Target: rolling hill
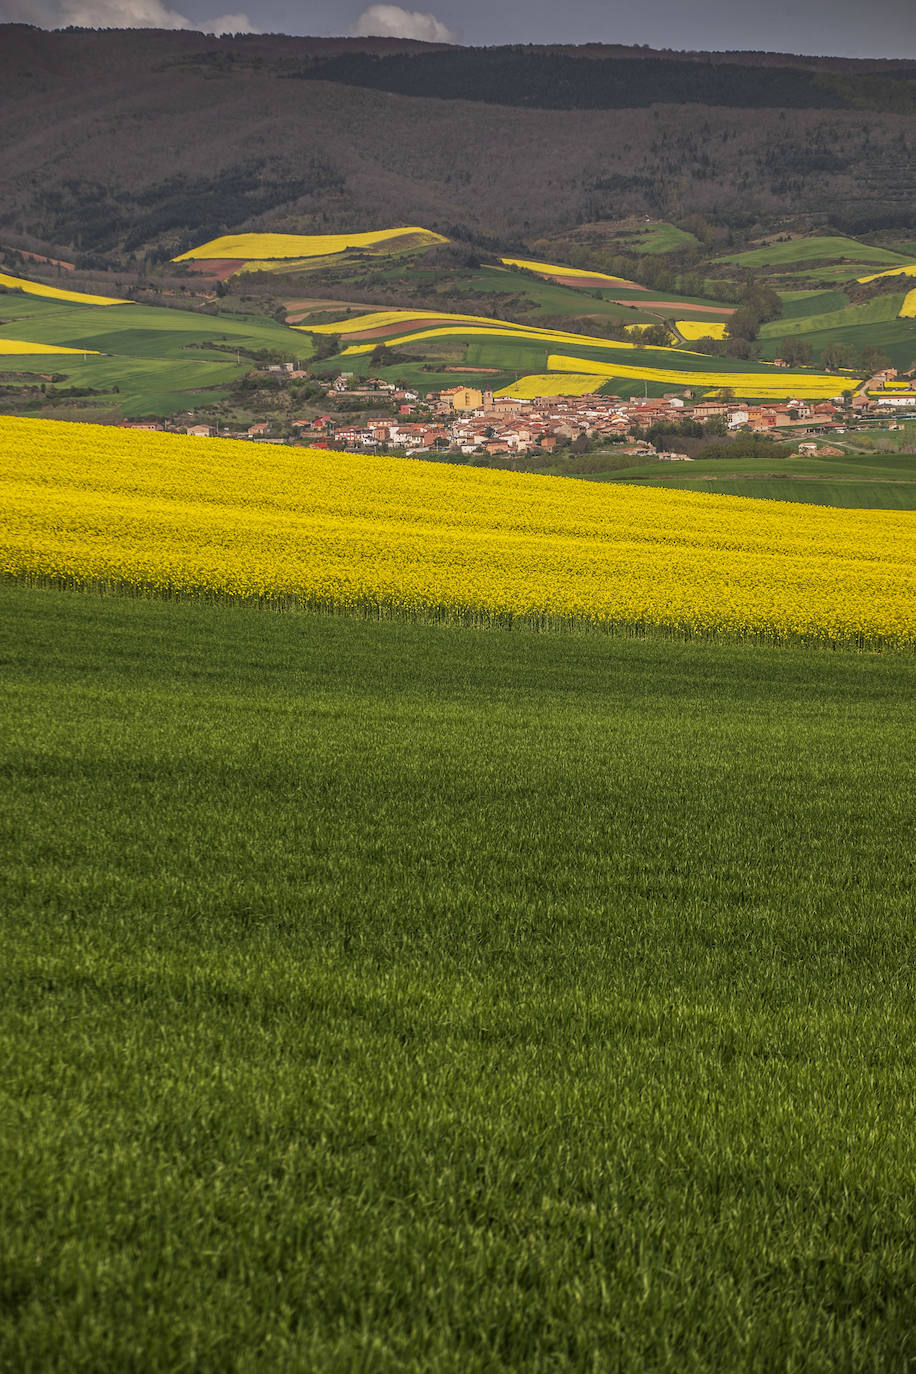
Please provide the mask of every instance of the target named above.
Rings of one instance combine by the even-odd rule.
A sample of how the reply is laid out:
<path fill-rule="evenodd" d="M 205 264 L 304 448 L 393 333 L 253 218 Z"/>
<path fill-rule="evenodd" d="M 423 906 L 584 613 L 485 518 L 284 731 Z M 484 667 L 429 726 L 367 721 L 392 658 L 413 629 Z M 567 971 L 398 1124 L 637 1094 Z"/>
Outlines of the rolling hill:
<path fill-rule="evenodd" d="M 29 235 L 90 253 L 174 253 L 238 228 L 332 233 L 405 220 L 447 233 L 452 225 L 500 239 L 508 252 L 524 237 L 602 218 L 648 214 L 659 220 L 685 216 L 833 215 L 849 228 L 910 221 L 915 188 L 913 65 L 787 60 L 781 64 L 753 55 L 652 54 L 639 50 L 463 50 L 443 53 L 401 44 L 396 52 L 357 40 L 322 49 L 314 40 L 258 36 L 219 39 L 191 33 L 108 31 L 47 32 L 6 24 L 0 62 L 0 139 L 6 153 L 0 231 Z"/>

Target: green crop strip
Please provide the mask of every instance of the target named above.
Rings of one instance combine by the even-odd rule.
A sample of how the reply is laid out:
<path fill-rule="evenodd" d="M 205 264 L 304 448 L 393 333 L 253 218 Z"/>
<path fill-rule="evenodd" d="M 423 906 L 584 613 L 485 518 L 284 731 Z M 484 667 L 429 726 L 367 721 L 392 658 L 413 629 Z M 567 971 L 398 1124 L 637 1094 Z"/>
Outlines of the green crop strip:
<path fill-rule="evenodd" d="M 914 660 L 901 657 L 456 630 L 89 597 L 3 587 L 2 825 L 3 1265 L 0 1366 L 9 1370 L 386 1371 L 903 1370 L 916 1359 L 915 1136 L 905 1127 L 915 1092 L 912 917 Z"/>

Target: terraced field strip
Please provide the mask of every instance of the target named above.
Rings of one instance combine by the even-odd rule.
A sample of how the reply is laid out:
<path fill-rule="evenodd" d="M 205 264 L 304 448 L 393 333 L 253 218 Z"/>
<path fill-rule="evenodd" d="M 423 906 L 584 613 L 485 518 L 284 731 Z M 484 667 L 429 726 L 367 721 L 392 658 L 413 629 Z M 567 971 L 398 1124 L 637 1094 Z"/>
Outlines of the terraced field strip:
<path fill-rule="evenodd" d="M 776 242 L 760 248 L 720 257 L 717 262 L 740 266 L 761 267 L 786 265 L 840 259 L 853 265 L 863 263 L 890 264 L 907 262 L 903 256 L 890 250 L 865 244 L 848 236 L 809 236 L 787 242 Z"/>
<path fill-rule="evenodd" d="M 388 336 L 397 337 L 399 342 L 415 341 L 421 328 L 431 337 L 444 337 L 447 332 L 479 335 L 483 326 L 489 332 L 506 336 L 537 339 L 551 342 L 579 340 L 603 347 L 630 348 L 632 344 L 628 341 L 606 340 L 572 332 L 555 330 L 534 325 L 511 323 L 491 317 L 440 311 L 392 310 L 375 312 L 306 328 L 306 332 L 359 339 L 376 339 Z M 432 332 L 436 327 L 443 331 L 437 335 Z"/>
<path fill-rule="evenodd" d="M 641 349 L 627 365 L 605 361 L 608 354 L 639 348 L 634 341 L 609 340 L 576 333 L 508 323 L 485 317 L 441 314 L 410 311 L 377 312 L 315 327 L 310 332 L 342 336 L 346 339 L 370 335 L 368 340 L 348 345 L 340 356 L 355 357 L 371 352 L 382 337 L 402 345 L 451 338 L 473 341 L 485 339 L 565 351 L 546 355 L 546 370 L 635 379 L 649 382 L 706 386 L 731 386 L 744 394 L 774 399 L 794 396 L 819 397 L 838 395 L 846 386 L 859 384 L 857 379 L 819 374 L 790 374 L 763 364 L 742 365 L 740 360 L 720 360 L 712 373 L 707 355 L 682 348 L 656 347 Z M 525 368 L 525 359 L 506 356 L 505 366 Z M 542 375 L 545 370 L 544 354 L 530 370 Z M 575 357 L 567 356 L 566 350 L 575 350 Z M 489 357 L 472 361 L 491 363 Z"/>
<path fill-rule="evenodd" d="M 521 268 L 535 273 L 548 279 L 579 287 L 600 286 L 607 284 L 626 287 L 634 291 L 648 291 L 646 287 L 624 278 L 609 275 L 601 272 L 517 258 L 501 257 L 500 261 L 507 266 Z"/>
<path fill-rule="evenodd" d="M 402 345 L 441 338 L 502 338 L 597 353 L 599 357 L 607 353 L 638 348 L 640 344 L 632 340 L 604 339 L 590 335 L 523 324 L 513 324 L 487 317 L 438 312 L 406 311 L 379 312 L 314 326 L 294 326 L 311 333 L 324 334 L 362 341 L 350 344 L 343 350 L 343 356 L 357 356 L 371 351 L 382 338 Z M 669 356 L 696 361 L 694 365 L 701 370 L 706 366 L 706 355 L 681 348 L 654 346 L 646 355 L 648 363 L 658 358 L 662 368 Z M 704 337 L 717 327 L 714 321 L 711 326 L 688 321 L 685 326 L 699 331 L 696 337 Z M 773 371 L 761 365 L 762 375 L 771 376 Z M 724 324 L 719 320 L 718 328 L 724 331 Z M 590 370 L 582 367 L 583 375 Z"/>
<path fill-rule="evenodd" d="M 669 383 L 673 386 L 685 386 L 715 389 L 730 388 L 735 394 L 751 398 L 779 399 L 804 398 L 833 398 L 844 388 L 857 386 L 860 380 L 841 378 L 835 375 L 788 373 L 780 369 L 764 372 L 711 371 L 666 367 L 657 368 L 620 363 L 594 364 L 583 358 L 552 354 L 548 358 L 548 370 L 582 373 L 589 369 L 608 378 L 617 377 Z"/>
<path fill-rule="evenodd" d="M 122 305 L 130 303 L 122 298 L 115 298 L 70 290 L 32 281 L 8 274 L 0 272 L 0 286 L 10 290 L 17 290 L 29 295 L 85 305 L 108 306 Z"/>
<path fill-rule="evenodd" d="M 416 226 L 357 233 L 322 235 L 252 234 L 223 235 L 178 256 L 172 261 L 181 262 L 197 259 L 238 259 L 249 260 L 306 259 L 329 254 L 338 254 L 350 249 L 370 249 L 404 240 L 404 246 L 428 246 L 449 241 L 443 236 Z"/>

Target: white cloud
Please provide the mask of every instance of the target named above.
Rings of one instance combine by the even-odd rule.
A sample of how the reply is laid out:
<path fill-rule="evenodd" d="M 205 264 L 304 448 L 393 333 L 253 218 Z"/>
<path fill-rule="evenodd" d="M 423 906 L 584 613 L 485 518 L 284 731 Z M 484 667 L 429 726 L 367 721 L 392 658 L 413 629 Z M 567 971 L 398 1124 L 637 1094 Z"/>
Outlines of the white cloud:
<path fill-rule="evenodd" d="M 136 28 L 191 29 L 190 21 L 179 13 L 166 7 L 160 0 L 62 0 L 58 25 L 62 27 L 70 25 L 89 28 Z"/>
<path fill-rule="evenodd" d="M 226 14 L 205 22 L 194 22 L 178 11 L 170 8 L 161 0 L 58 0 L 57 4 L 33 0 L 0 0 L 0 17 L 20 22 L 29 22 L 44 28 L 58 28 L 70 26 L 93 28 L 192 30 L 213 34 L 258 32 L 245 13 Z"/>
<path fill-rule="evenodd" d="M 205 33 L 217 35 L 244 33 L 255 34 L 261 31 L 253 27 L 247 15 L 242 13 L 224 15 L 200 25 L 193 25 Z"/>
<path fill-rule="evenodd" d="M 459 42 L 459 34 L 449 28 L 431 13 L 407 10 L 398 5 L 384 4 L 372 4 L 362 14 L 350 30 L 354 36 L 378 36 L 408 38 L 427 42 L 454 43 Z"/>

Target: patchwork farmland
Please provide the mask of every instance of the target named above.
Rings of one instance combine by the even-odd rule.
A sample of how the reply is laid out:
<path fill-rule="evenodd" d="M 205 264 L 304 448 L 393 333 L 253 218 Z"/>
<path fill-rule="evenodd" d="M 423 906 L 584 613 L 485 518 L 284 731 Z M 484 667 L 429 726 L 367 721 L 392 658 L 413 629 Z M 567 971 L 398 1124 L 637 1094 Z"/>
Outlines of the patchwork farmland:
<path fill-rule="evenodd" d="M 657 1333 L 724 1374 L 749 1341 L 787 1340 L 838 1365 L 848 1350 L 891 1357 L 909 1337 L 867 1280 L 873 1263 L 907 1292 L 912 1218 L 900 1209 L 914 1153 L 905 1132 L 876 1137 L 886 1108 L 910 1082 L 906 856 L 913 781 L 914 550 L 911 513 L 841 510 L 578 483 L 336 453 L 251 449 L 223 442 L 9 418 L 0 422 L 0 610 L 6 632 L 2 811 L 11 840 L 0 881 L 8 982 L 0 1021 L 19 1126 L 4 1136 L 3 1232 L 22 1300 L 0 1322 L 4 1363 L 64 1371 L 74 1350 L 89 1368 L 121 1367 L 136 1344 L 217 1374 L 244 1353 L 277 1346 L 267 1365 L 333 1366 L 382 1339 L 401 1367 L 485 1370 L 496 1359 L 581 1368 L 589 1341 L 625 1363 L 671 1369 Z M 798 1288 L 795 1256 L 830 1245 L 839 1268 Z M 738 1264 L 757 1299 L 736 1309 Z M 72 1262 L 91 1288 L 66 1280 Z"/>
<path fill-rule="evenodd" d="M 0 29 L 0 834 L 2 1121 L 0 1370 L 35 1374 L 905 1374 L 916 1367 L 913 996 L 914 694 L 916 687 L 916 71 L 871 14 L 879 59 L 659 51 L 620 45 L 486 47 L 405 39 L 40 27 L 41 19 Z M 795 40 L 774 12 L 771 45 Z"/>

